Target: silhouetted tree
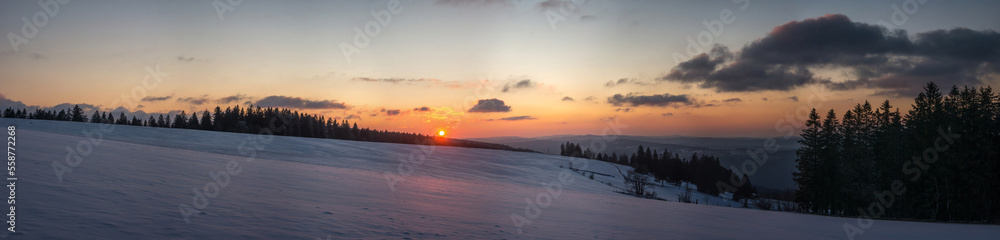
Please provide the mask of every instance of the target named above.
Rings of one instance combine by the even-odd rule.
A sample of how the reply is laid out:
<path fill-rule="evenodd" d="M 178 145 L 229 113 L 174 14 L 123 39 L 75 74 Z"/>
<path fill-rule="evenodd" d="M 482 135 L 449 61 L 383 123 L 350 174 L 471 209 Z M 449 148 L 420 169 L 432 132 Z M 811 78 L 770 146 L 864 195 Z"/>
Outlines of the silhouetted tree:
<path fill-rule="evenodd" d="M 71 119 L 72 121 L 81 122 L 86 122 L 86 117 L 82 114 L 84 114 L 82 108 L 81 108 L 77 105 L 75 105 L 72 110 L 72 115 Z"/>
<path fill-rule="evenodd" d="M 101 116 L 98 111 L 95 110 L 95 111 L 90 120 L 91 123 L 101 123 L 103 120 Z"/>

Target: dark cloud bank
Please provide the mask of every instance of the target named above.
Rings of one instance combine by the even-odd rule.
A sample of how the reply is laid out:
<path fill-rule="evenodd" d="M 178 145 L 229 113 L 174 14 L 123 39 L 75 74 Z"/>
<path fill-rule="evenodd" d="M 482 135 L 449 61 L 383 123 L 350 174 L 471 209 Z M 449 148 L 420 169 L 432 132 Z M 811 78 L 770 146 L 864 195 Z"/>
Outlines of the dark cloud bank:
<path fill-rule="evenodd" d="M 981 31 L 959 28 L 918 33 L 912 36 L 901 30 L 890 31 L 878 25 L 853 22 L 845 15 L 827 15 L 821 17 L 795 21 L 776 27 L 764 37 L 748 44 L 735 52 L 723 46 L 716 46 L 708 53 L 701 54 L 679 64 L 657 80 L 684 83 L 692 83 L 721 92 L 746 92 L 770 90 L 788 90 L 808 84 L 822 84 L 833 90 L 850 90 L 860 88 L 879 89 L 879 94 L 894 95 L 910 95 L 920 91 L 921 86 L 930 80 L 944 86 L 957 85 L 978 85 L 987 81 L 989 74 L 1000 73 L 1000 33 L 990 30 Z M 814 75 L 810 68 L 848 69 L 849 80 L 834 82 Z"/>

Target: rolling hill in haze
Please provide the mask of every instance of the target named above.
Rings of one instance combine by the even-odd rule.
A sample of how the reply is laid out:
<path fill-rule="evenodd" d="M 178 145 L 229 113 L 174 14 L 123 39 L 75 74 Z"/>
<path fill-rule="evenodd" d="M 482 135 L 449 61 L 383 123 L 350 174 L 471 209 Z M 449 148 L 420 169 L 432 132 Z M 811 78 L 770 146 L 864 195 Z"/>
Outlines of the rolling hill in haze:
<path fill-rule="evenodd" d="M 505 137 L 473 138 L 469 140 L 497 143 L 513 147 L 530 149 L 544 153 L 559 154 L 559 146 L 567 142 L 579 143 L 586 149 L 592 141 L 605 139 L 606 147 L 601 153 L 620 153 L 633 154 L 640 145 L 661 152 L 665 149 L 678 154 L 683 158 L 688 158 L 695 153 L 717 156 L 724 167 L 740 167 L 745 160 L 752 160 L 747 151 L 757 151 L 764 146 L 765 138 L 721 138 L 674 136 L 640 136 L 618 135 L 601 136 L 597 135 L 555 135 L 531 138 L 519 137 Z M 800 147 L 797 141 L 801 138 L 797 137 L 787 138 L 779 137 L 774 139 L 778 145 L 778 150 L 772 153 L 767 153 L 767 162 L 759 168 L 755 174 L 750 174 L 751 179 L 754 184 L 772 189 L 789 189 L 795 187 L 791 174 L 797 170 L 795 166 L 795 151 Z"/>

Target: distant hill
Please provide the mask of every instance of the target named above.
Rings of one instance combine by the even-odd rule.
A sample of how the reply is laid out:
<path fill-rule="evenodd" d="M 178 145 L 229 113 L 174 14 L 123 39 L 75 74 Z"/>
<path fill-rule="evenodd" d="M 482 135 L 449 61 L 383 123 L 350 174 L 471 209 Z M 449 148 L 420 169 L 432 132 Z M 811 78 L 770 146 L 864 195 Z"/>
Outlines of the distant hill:
<path fill-rule="evenodd" d="M 666 149 L 673 153 L 680 154 L 682 158 L 689 158 L 693 153 L 713 155 L 720 158 L 720 163 L 724 166 L 734 166 L 739 167 L 746 160 L 752 160 L 746 151 L 762 148 L 766 138 L 726 138 L 675 136 L 646 136 L 612 135 L 607 136 L 591 135 L 555 135 L 531 138 L 511 136 L 480 138 L 471 138 L 470 140 L 507 145 L 511 147 L 529 149 L 544 153 L 558 154 L 560 145 L 566 142 L 580 143 L 586 149 L 593 140 L 608 139 L 612 141 L 604 141 L 607 147 L 600 153 L 634 153 L 640 145 L 651 148 L 660 152 Z M 801 138 L 797 136 L 787 139 L 779 137 L 775 139 L 779 147 L 779 151 L 768 154 L 768 161 L 750 177 L 755 184 L 775 189 L 785 189 L 794 187 L 791 174 L 797 170 L 795 166 L 795 151 L 800 147 L 797 141 Z"/>

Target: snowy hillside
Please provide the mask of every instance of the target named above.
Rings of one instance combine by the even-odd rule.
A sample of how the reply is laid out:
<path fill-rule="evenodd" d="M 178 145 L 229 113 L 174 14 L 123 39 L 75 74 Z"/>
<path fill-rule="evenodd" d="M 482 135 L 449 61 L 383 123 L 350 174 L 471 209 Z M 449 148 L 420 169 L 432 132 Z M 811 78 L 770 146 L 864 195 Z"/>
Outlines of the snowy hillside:
<path fill-rule="evenodd" d="M 345 238 L 436 239 L 845 239 L 844 224 L 858 225 L 857 219 L 681 203 L 675 202 L 677 187 L 656 187 L 659 196 L 671 201 L 641 199 L 613 192 L 623 183 L 617 169 L 608 163 L 541 154 L 489 150 L 237 134 L 216 132 L 123 126 L 103 130 L 99 124 L 12 119 L 3 118 L 2 126 L 16 125 L 17 178 L 16 233 L 0 234 L 17 239 L 341 239 Z M 877 221 L 855 239 L 998 239 L 1000 226 Z M 595 180 L 567 170 L 572 161 L 573 167 L 610 175 L 595 175 Z M 729 205 L 729 200 L 698 195 L 713 205 Z M 409 163 L 399 161 L 414 157 Z"/>

